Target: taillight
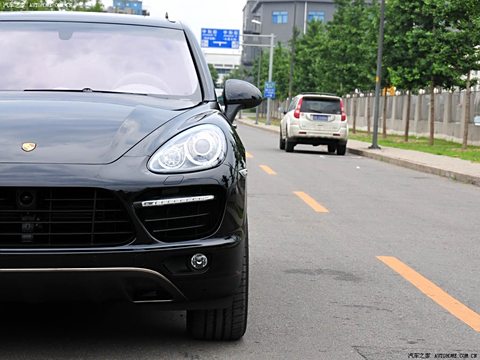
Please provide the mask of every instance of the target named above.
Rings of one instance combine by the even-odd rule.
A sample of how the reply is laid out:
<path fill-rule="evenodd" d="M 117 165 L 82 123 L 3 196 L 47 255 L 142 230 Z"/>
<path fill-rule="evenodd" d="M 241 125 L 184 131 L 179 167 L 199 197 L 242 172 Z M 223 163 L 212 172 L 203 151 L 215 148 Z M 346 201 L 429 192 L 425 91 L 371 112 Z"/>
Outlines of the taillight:
<path fill-rule="evenodd" d="M 294 112 L 294 117 L 298 119 L 300 118 L 300 111 L 303 100 L 303 98 L 300 98 L 298 103 L 297 104 L 296 108 Z"/>
<path fill-rule="evenodd" d="M 341 121 L 346 121 L 347 119 L 347 118 L 344 107 L 342 99 L 340 100 L 341 116 Z"/>

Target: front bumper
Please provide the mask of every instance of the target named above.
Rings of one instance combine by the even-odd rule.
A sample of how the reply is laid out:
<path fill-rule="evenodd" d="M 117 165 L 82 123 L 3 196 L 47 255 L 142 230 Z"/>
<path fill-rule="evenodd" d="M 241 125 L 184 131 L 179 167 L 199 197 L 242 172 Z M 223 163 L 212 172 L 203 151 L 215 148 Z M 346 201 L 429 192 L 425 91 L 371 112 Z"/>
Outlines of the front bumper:
<path fill-rule="evenodd" d="M 230 296 L 240 284 L 240 277 L 244 252 L 244 233 L 226 238 L 216 238 L 181 246 L 131 247 L 127 249 L 105 249 L 94 251 L 81 251 L 33 252 L 23 253 L 13 252 L 1 254 L 0 283 L 0 298 L 2 302 L 87 301 L 101 302 L 106 301 L 125 300 L 137 303 L 155 303 L 169 309 L 188 309 L 227 306 L 232 302 Z M 207 268 L 197 272 L 188 266 L 191 257 L 198 253 L 205 254 L 210 262 Z"/>
<path fill-rule="evenodd" d="M 0 179 L 0 186 L 11 187 L 13 183 L 22 188 L 41 187 L 93 187 L 114 192 L 125 206 L 134 227 L 135 237 L 131 242 L 117 246 L 77 247 L 7 247 L 0 245 L 0 302 L 89 301 L 125 300 L 140 303 L 155 303 L 166 309 L 201 309 L 227 307 L 231 304 L 233 294 L 240 284 L 243 258 L 246 250 L 246 180 L 241 170 L 245 167 L 243 156 L 236 156 L 217 168 L 197 173 L 179 175 L 159 175 L 148 172 L 145 166 L 147 158 L 125 157 L 115 163 L 103 166 L 45 165 L 0 165 L 0 171 L 8 175 Z M 149 194 L 154 190 L 191 188 L 213 186 L 221 188 L 224 195 L 222 208 L 217 226 L 212 233 L 205 237 L 168 241 L 159 240 L 152 235 L 136 212 L 135 204 L 145 194 Z M 195 270 L 189 266 L 191 257 L 198 253 L 206 254 L 209 266 L 202 270 Z M 27 177 L 21 175 L 26 173 L 34 175 Z M 49 170 L 54 167 L 56 174 Z"/>

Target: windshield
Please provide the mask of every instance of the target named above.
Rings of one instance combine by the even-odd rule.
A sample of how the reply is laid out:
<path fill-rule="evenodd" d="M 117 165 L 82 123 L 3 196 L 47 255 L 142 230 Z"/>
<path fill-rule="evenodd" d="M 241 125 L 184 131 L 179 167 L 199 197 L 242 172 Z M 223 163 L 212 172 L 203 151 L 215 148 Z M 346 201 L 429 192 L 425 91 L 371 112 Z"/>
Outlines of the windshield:
<path fill-rule="evenodd" d="M 321 99 L 315 98 L 304 98 L 301 107 L 301 112 L 316 113 L 339 114 L 341 114 L 340 103 L 339 99 L 335 99 L 325 98 Z"/>
<path fill-rule="evenodd" d="M 111 91 L 161 95 L 196 100 L 200 100 L 201 94 L 198 79 L 192 57 L 183 31 L 157 27 L 104 24 L 56 22 L 33 22 L 27 23 L 11 22 L 0 24 L 0 47 L 2 55 L 0 59 L 0 90 L 74 90 L 91 89 L 95 91 Z"/>

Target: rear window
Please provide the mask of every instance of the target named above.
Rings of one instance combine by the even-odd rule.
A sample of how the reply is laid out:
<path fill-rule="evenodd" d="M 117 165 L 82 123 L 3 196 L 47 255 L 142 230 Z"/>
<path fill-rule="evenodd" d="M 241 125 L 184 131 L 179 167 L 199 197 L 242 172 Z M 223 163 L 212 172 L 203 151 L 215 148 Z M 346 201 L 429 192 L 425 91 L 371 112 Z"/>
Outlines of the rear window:
<path fill-rule="evenodd" d="M 194 62 L 184 34 L 181 30 L 157 27 L 67 22 L 0 22 L 0 74 L 0 90 L 34 90 L 45 89 L 78 90 L 89 88 L 95 90 L 142 93 L 196 100 L 201 99 L 201 92 Z"/>
<path fill-rule="evenodd" d="M 300 110 L 301 112 L 312 113 L 335 114 L 341 114 L 340 100 L 333 98 L 303 98 L 302 105 Z"/>

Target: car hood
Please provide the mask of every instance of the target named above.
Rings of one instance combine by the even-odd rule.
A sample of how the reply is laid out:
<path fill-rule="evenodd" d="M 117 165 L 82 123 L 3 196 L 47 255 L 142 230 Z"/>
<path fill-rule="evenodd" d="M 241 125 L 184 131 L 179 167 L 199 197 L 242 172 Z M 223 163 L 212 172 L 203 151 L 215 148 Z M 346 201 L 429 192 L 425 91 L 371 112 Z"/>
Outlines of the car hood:
<path fill-rule="evenodd" d="M 45 93 L 0 93 L 0 163 L 103 164 L 114 162 L 145 137 L 153 131 L 184 112 L 195 104 L 188 101 L 160 99 L 137 95 L 73 93 Z M 35 150 L 25 151 L 21 146 L 27 143 L 35 143 Z"/>

